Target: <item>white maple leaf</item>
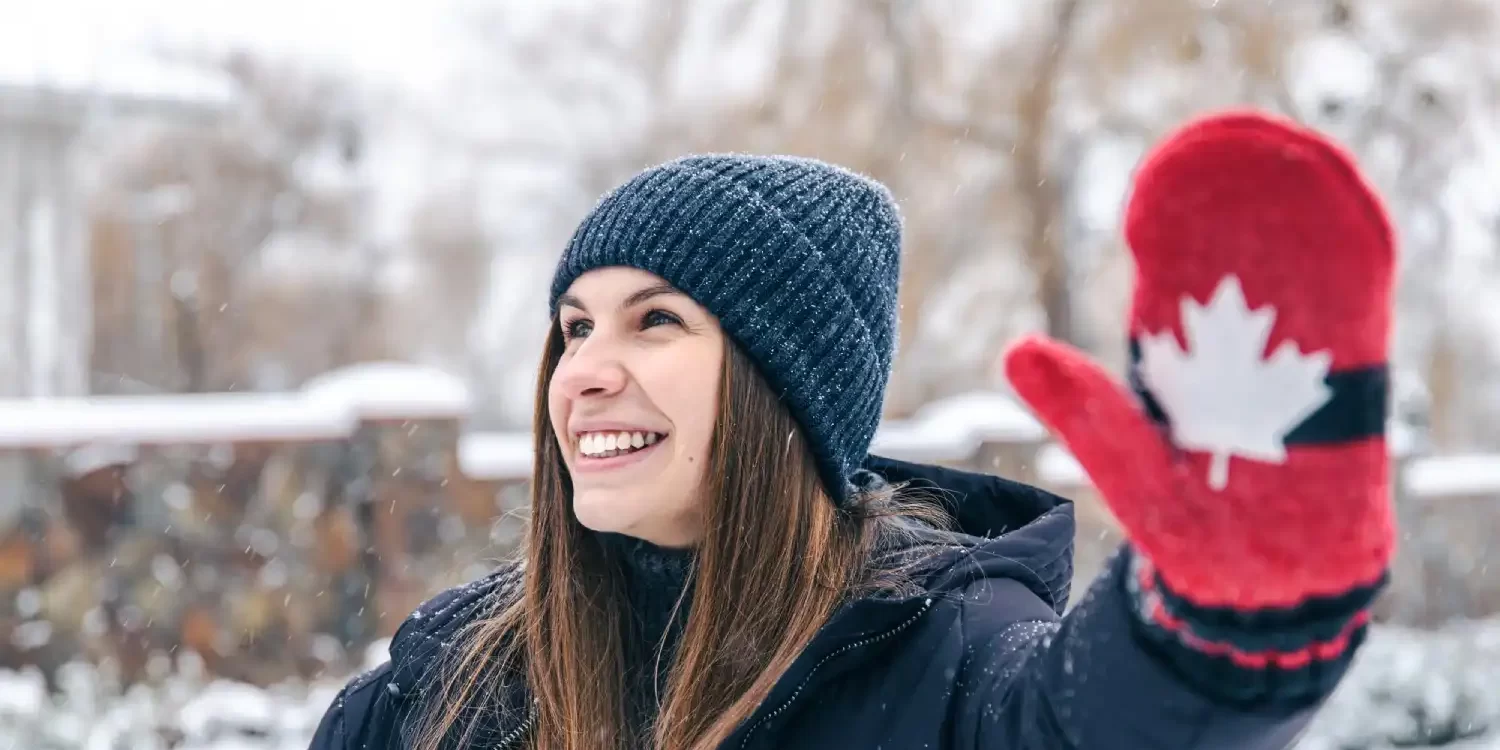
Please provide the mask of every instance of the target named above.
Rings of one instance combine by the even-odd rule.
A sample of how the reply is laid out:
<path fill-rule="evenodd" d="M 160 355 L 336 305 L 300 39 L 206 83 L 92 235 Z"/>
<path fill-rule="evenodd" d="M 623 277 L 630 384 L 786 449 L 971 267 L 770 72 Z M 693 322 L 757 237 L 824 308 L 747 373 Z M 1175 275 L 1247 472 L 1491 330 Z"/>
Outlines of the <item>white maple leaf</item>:
<path fill-rule="evenodd" d="M 1262 356 L 1277 313 L 1270 304 L 1252 311 L 1246 301 L 1239 279 L 1231 273 L 1222 280 L 1206 306 L 1186 295 L 1181 302 L 1184 333 L 1189 351 L 1183 352 L 1171 330 L 1142 337 L 1141 377 L 1170 420 L 1174 444 L 1184 449 L 1205 451 L 1212 455 L 1208 483 L 1216 491 L 1227 486 L 1230 455 L 1278 465 L 1286 461 L 1285 435 L 1330 399 L 1332 393 L 1324 381 L 1331 364 L 1331 352 L 1324 350 L 1303 356 L 1294 342 L 1285 340 L 1268 360 Z"/>

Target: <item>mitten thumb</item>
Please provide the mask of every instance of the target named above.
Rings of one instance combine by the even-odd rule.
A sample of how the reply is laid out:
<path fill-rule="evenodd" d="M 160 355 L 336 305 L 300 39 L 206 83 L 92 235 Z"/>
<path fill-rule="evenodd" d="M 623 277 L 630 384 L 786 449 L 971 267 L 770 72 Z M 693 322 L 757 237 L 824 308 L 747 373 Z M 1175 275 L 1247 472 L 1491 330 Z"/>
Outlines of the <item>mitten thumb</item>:
<path fill-rule="evenodd" d="M 1137 505 L 1136 498 L 1166 497 L 1171 474 L 1170 450 L 1159 427 L 1152 422 L 1131 395 L 1082 352 L 1044 337 L 1032 336 L 1021 339 L 1005 353 L 1005 374 L 1020 398 L 1029 405 L 1052 434 L 1072 452 L 1106 501 L 1117 510 L 1123 505 Z"/>

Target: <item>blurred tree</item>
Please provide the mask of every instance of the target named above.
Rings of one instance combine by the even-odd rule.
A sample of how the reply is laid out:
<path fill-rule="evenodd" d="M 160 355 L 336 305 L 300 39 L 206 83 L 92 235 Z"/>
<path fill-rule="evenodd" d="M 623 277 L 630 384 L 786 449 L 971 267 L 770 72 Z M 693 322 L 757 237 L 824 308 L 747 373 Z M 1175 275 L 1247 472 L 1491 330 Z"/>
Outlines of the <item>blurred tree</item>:
<path fill-rule="evenodd" d="M 204 391 L 288 387 L 303 378 L 346 362 L 379 353 L 370 278 L 379 268 L 370 246 L 363 240 L 354 103 L 339 80 L 273 65 L 249 56 L 237 56 L 222 64 L 244 94 L 235 106 L 209 125 L 189 122 L 151 125 L 109 150 L 110 158 L 101 170 L 95 204 L 95 369 L 164 390 Z M 96 378 L 96 385 L 110 389 L 110 378 Z"/>
<path fill-rule="evenodd" d="M 1130 264 L 1117 225 L 1134 162 L 1164 131 L 1205 110 L 1245 104 L 1279 111 L 1335 134 L 1355 151 L 1395 209 L 1404 250 L 1396 367 L 1430 386 L 1435 447 L 1443 449 L 1500 442 L 1500 393 L 1482 384 L 1500 361 L 1500 316 L 1479 303 L 1496 285 L 1495 231 L 1500 201 L 1484 190 L 1484 164 L 1494 164 L 1495 8 L 1480 0 L 1325 0 L 1287 5 L 1251 0 L 1030 1 L 1000 4 L 968 0 L 797 3 L 738 0 L 555 0 L 523 13 L 503 4 L 471 8 L 459 74 L 416 107 L 376 104 L 342 83 L 258 63 L 236 62 L 248 102 L 219 127 L 133 149 L 113 181 L 136 191 L 134 226 L 117 217 L 96 245 L 141 246 L 158 237 L 183 299 L 142 261 L 132 273 L 157 280 L 160 311 L 98 285 L 112 306 L 96 344 L 107 362 L 140 361 L 113 371 L 167 387 L 291 384 L 333 362 L 380 353 L 468 368 L 489 409 L 481 424 L 526 424 L 548 272 L 572 228 L 602 192 L 644 166 L 692 151 L 738 150 L 816 155 L 868 173 L 892 186 L 907 218 L 900 350 L 887 409 L 893 418 L 955 391 L 1003 386 L 994 361 L 1005 343 L 1026 330 L 1046 330 L 1122 367 Z M 175 330 L 161 345 L 111 332 L 154 313 Z M 401 172 L 374 173 L 368 166 L 413 142 L 445 144 L 421 150 Z M 425 179 L 391 212 L 369 195 Z M 151 377 L 144 370 L 166 361 L 176 375 Z"/>
<path fill-rule="evenodd" d="M 1144 0 L 1128 3 L 1038 0 L 1000 5 L 960 0 L 908 2 L 753 3 L 737 0 L 692 4 L 621 0 L 608 12 L 584 13 L 562 2 L 530 25 L 507 24 L 511 14 L 495 10 L 483 38 L 505 63 L 490 81 L 508 101 L 529 103 L 504 134 L 487 141 L 496 160 L 546 160 L 567 174 L 553 194 L 549 227 L 526 238 L 534 253 L 553 253 L 597 194 L 648 163 L 695 150 L 739 150 L 811 154 L 862 170 L 892 185 L 908 218 L 901 349 L 888 406 L 893 417 L 953 391 L 1001 385 L 992 365 L 1002 345 L 1024 329 L 1039 329 L 1081 345 L 1118 367 L 1124 362 L 1122 326 L 1130 266 L 1118 235 L 1119 212 L 1134 163 L 1145 147 L 1185 119 L 1208 110 L 1246 105 L 1280 112 L 1327 131 L 1353 148 L 1395 209 L 1404 247 L 1398 367 L 1432 383 L 1438 446 L 1474 445 L 1500 409 L 1491 391 L 1477 386 L 1500 359 L 1494 320 L 1475 312 L 1473 293 L 1495 287 L 1494 252 L 1472 254 L 1490 265 L 1451 261 L 1454 169 L 1479 157 L 1500 71 L 1492 51 L 1497 8 L 1475 0 L 1436 3 L 1396 0 L 1354 4 L 1330 0 L 1286 6 L 1250 0 Z M 1493 246 L 1497 200 L 1464 220 L 1490 222 L 1471 242 Z M 1455 295 L 1460 278 L 1477 291 Z"/>

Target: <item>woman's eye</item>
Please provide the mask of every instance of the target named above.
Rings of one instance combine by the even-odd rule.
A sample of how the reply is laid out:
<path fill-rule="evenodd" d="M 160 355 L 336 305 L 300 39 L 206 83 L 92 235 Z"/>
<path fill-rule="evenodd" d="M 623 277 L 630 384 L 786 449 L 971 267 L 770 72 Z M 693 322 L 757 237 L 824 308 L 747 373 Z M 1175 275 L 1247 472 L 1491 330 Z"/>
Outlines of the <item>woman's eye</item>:
<path fill-rule="evenodd" d="M 654 327 L 661 325 L 682 325 L 681 319 L 672 313 L 662 310 L 651 310 L 644 315 L 641 322 L 642 329 Z"/>
<path fill-rule="evenodd" d="M 579 318 L 565 323 L 563 327 L 564 340 L 568 341 L 585 337 L 592 331 L 592 323 L 586 319 Z"/>

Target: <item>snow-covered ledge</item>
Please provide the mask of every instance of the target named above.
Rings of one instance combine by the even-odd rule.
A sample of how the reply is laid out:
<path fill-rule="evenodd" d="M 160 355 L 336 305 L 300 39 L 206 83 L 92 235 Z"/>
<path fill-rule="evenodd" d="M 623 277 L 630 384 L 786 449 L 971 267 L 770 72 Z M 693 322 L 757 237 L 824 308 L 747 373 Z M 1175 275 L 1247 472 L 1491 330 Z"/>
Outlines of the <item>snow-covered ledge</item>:
<path fill-rule="evenodd" d="M 470 387 L 460 378 L 443 370 L 402 362 L 383 361 L 356 364 L 326 373 L 307 382 L 301 390 L 302 396 L 310 403 L 350 409 L 360 418 L 373 420 L 392 419 L 443 419 L 462 420 L 473 411 L 474 402 Z"/>
<path fill-rule="evenodd" d="M 0 399 L 0 449 L 68 448 L 97 444 L 121 446 L 258 441 L 295 441 L 337 439 L 351 434 L 356 422 L 355 414 L 338 401 L 315 401 L 293 394 L 235 393 L 157 395 L 153 396 L 114 396 L 56 399 Z"/>
<path fill-rule="evenodd" d="M 285 393 L 233 393 L 41 399 L 0 399 L 0 450 L 89 447 L 79 462 L 117 461 L 139 445 L 328 440 L 349 437 L 361 420 L 464 420 L 475 407 L 473 392 L 460 378 L 444 371 L 400 362 L 376 362 L 350 366 L 313 379 L 300 391 Z M 973 392 L 929 404 L 910 419 L 887 421 L 876 433 L 871 452 L 895 458 L 936 463 L 961 464 L 974 459 L 982 446 L 1000 444 L 1036 446 L 1034 474 L 1042 485 L 1064 491 L 1088 486 L 1087 474 L 1065 447 L 1052 441 L 1042 426 L 1004 393 Z M 1392 440 L 1393 458 L 1403 461 L 1403 487 L 1413 497 L 1432 498 L 1500 496 L 1500 455 L 1405 457 L 1399 440 Z M 533 440 L 528 432 L 476 432 L 460 434 L 458 448 L 459 467 L 467 477 L 490 481 L 522 481 L 530 476 Z"/>

